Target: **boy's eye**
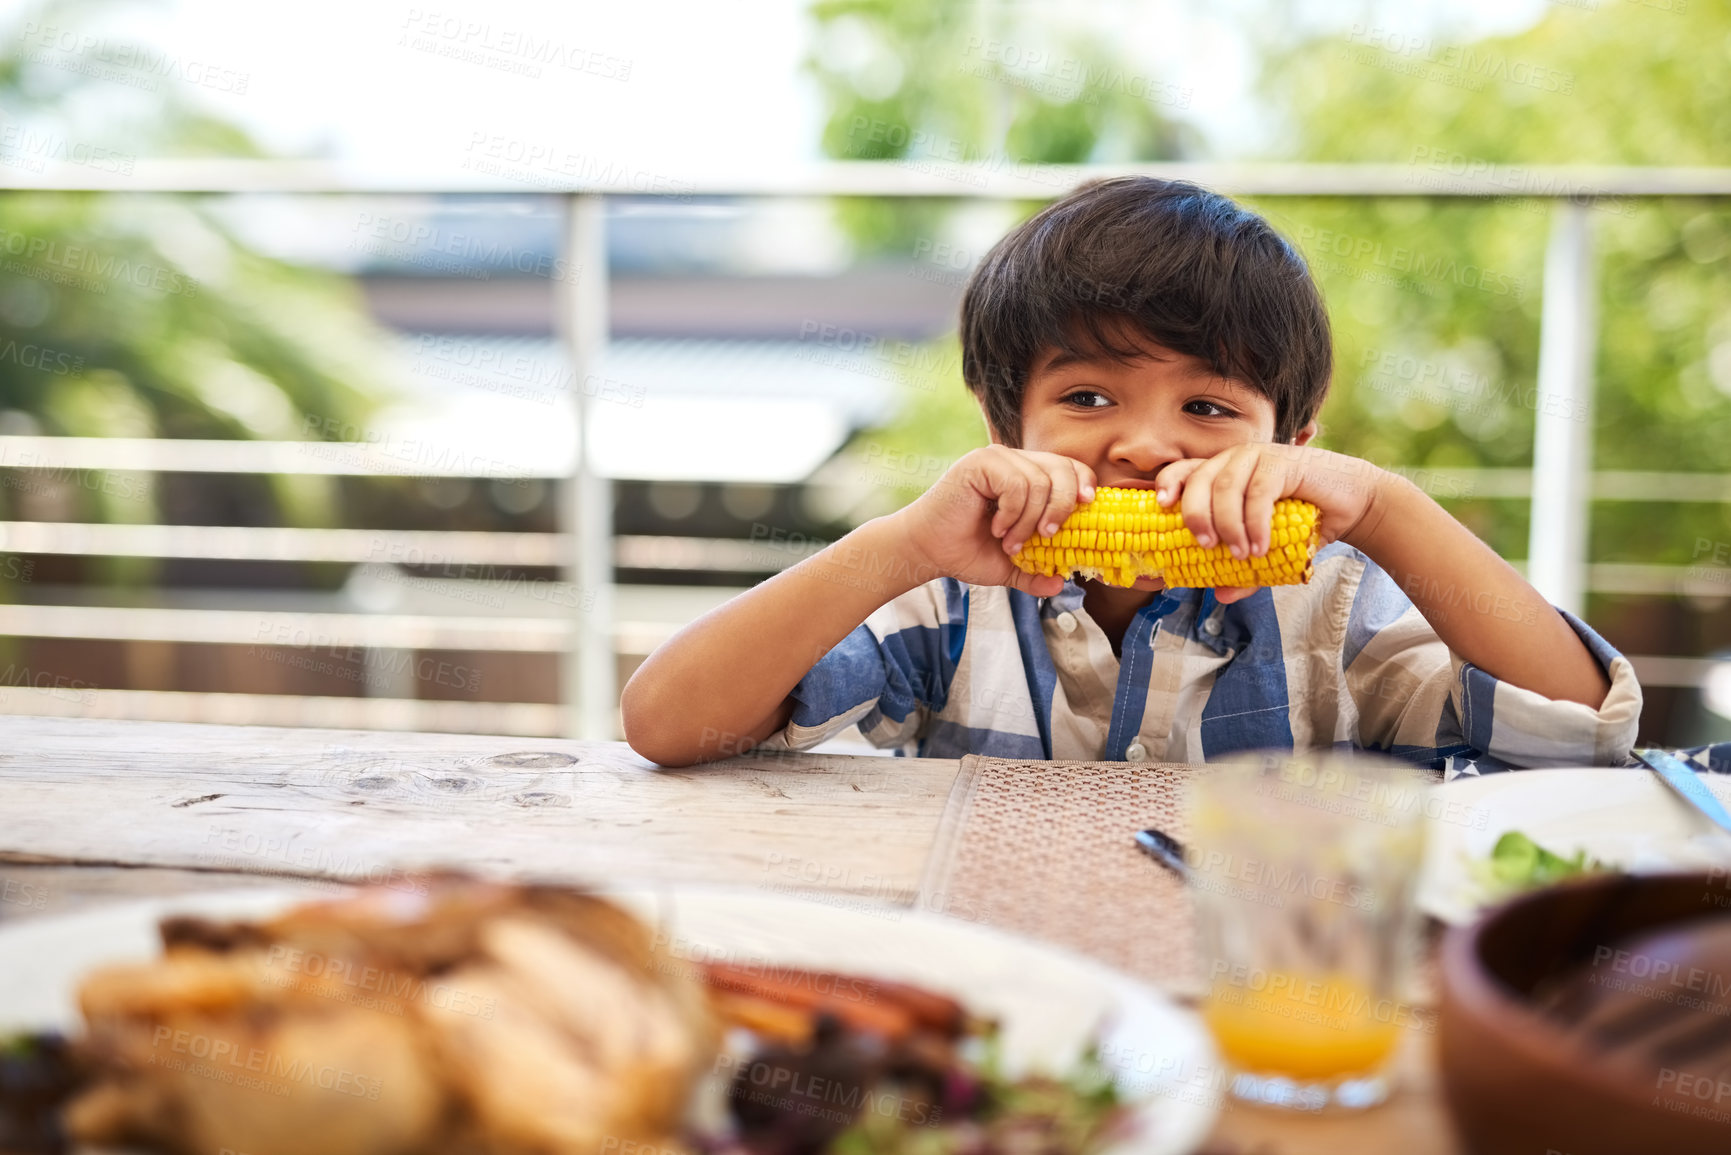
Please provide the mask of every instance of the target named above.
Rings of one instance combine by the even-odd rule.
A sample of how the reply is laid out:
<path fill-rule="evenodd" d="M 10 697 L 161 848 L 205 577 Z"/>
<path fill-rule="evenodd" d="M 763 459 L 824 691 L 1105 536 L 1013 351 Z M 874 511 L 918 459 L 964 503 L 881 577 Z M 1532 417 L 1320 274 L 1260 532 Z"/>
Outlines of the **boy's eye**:
<path fill-rule="evenodd" d="M 1062 397 L 1062 403 L 1087 408 L 1094 408 L 1101 407 L 1108 403 L 1106 398 L 1098 392 L 1090 390 L 1079 390 Z"/>
<path fill-rule="evenodd" d="M 1195 400 L 1186 404 L 1186 411 L 1196 412 L 1200 416 L 1210 416 L 1231 417 L 1236 415 L 1213 401 Z"/>

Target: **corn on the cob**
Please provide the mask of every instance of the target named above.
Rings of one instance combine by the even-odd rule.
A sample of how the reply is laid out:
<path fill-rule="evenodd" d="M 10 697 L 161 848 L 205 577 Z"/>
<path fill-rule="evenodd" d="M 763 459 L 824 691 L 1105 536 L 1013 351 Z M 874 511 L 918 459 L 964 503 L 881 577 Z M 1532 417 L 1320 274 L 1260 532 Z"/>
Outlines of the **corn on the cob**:
<path fill-rule="evenodd" d="M 1167 587 L 1251 587 L 1307 583 L 1312 575 L 1311 561 L 1317 549 L 1318 507 L 1304 501 L 1285 499 L 1275 502 L 1270 546 L 1265 555 L 1235 559 L 1224 545 L 1201 549 L 1176 508 L 1162 509 L 1152 490 L 1098 487 L 1092 502 L 1073 511 L 1053 538 L 1033 537 L 1011 560 L 1028 574 L 1066 577 L 1073 573 L 1127 588 L 1140 576 L 1161 578 Z"/>

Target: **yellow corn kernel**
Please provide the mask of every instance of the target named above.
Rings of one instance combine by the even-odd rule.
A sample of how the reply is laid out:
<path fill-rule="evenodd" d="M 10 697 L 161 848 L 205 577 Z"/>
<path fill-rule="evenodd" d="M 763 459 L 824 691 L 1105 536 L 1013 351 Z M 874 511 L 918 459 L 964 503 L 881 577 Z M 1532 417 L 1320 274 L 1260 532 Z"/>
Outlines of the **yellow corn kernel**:
<path fill-rule="evenodd" d="M 1105 487 L 1096 489 L 1094 501 L 1076 510 L 1052 538 L 1032 537 L 1012 561 L 1022 570 L 1034 575 L 1081 576 L 1128 588 L 1140 576 L 1162 579 L 1167 587 L 1266 586 L 1308 583 L 1312 575 L 1312 560 L 1318 547 L 1319 508 L 1307 502 L 1287 498 L 1276 502 L 1266 555 L 1235 560 L 1223 544 L 1205 550 L 1198 546 L 1177 509 L 1161 510 L 1148 490 Z"/>

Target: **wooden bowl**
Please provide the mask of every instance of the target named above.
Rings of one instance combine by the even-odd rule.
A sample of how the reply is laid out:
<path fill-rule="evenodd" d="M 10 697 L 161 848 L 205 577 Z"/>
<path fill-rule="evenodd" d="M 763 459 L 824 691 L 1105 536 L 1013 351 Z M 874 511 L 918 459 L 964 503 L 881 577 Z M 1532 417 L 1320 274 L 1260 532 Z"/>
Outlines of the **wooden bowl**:
<path fill-rule="evenodd" d="M 1731 1149 L 1731 892 L 1725 872 L 1692 875 L 1596 876 L 1522 896 L 1447 934 L 1441 951 L 1438 1041 L 1444 1095 L 1466 1150 L 1477 1155 L 1619 1155 L 1652 1152 L 1668 1155 L 1726 1155 Z"/>

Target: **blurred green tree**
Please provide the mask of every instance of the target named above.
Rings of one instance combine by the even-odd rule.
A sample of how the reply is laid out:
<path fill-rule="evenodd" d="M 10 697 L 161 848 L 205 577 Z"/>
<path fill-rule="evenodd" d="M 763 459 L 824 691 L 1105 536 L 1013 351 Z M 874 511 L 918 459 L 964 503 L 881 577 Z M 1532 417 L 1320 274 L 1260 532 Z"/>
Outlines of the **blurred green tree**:
<path fill-rule="evenodd" d="M 1281 4 L 1249 24 L 1265 37 L 1264 108 L 1282 120 L 1288 160 L 1405 164 L 1416 189 L 1449 173 L 1482 172 L 1510 190 L 1499 200 L 1267 201 L 1259 204 L 1309 255 L 1329 301 L 1336 334 L 1337 370 L 1324 439 L 1331 447 L 1390 464 L 1530 466 L 1534 411 L 1549 401 L 1535 392 L 1543 263 L 1554 203 L 1532 195 L 1562 192 L 1530 167 L 1543 164 L 1720 165 L 1731 163 L 1731 8 L 1722 5 L 1606 0 L 1588 7 L 1555 6 L 1518 34 L 1468 41 L 1359 24 L 1343 38 L 1284 40 Z M 1606 199 L 1591 206 L 1599 286 L 1599 336 L 1594 403 L 1595 469 L 1731 471 L 1731 280 L 1731 215 L 1719 201 Z M 1724 538 L 1731 507 L 1700 503 L 1602 502 L 1593 507 L 1593 555 L 1601 561 L 1687 562 L 1697 537 Z M 1456 511 L 1508 557 L 1526 555 L 1526 506 L 1518 502 L 1472 502 Z"/>
<path fill-rule="evenodd" d="M 109 437 L 298 439 L 314 430 L 360 426 L 379 401 L 378 336 L 352 283 L 339 276 L 271 259 L 247 248 L 203 198 L 130 194 L 76 194 L 0 191 L 0 432 Z M 196 107 L 172 84 L 143 87 L 116 83 L 71 47 L 80 32 L 94 32 L 107 5 L 57 0 L 13 17 L 14 32 L 0 46 L 0 185 L 51 160 L 87 164 L 104 173 L 128 174 L 140 157 L 260 157 L 261 148 L 239 128 Z M 32 516 L 32 506 L 69 520 L 150 522 L 158 513 L 150 476 L 82 483 L 33 471 L 0 473 L 0 517 Z M 263 480 L 281 522 L 328 525 L 335 511 L 335 478 L 294 476 Z M 141 579 L 152 567 L 110 558 L 109 578 Z M 123 45 L 105 31 L 104 58 L 124 58 Z"/>
<path fill-rule="evenodd" d="M 806 68 L 816 79 L 827 109 L 821 144 L 825 154 L 835 159 L 897 161 L 919 170 L 946 174 L 961 165 L 980 165 L 989 173 L 1031 164 L 1177 159 L 1198 144 L 1195 134 L 1169 111 L 1187 106 L 1190 94 L 1150 76 L 1105 37 L 1044 6 L 893 0 L 816 0 L 810 11 L 817 30 Z M 940 235 L 956 203 L 942 199 L 846 198 L 838 203 L 839 219 L 862 255 L 907 254 L 915 240 Z M 973 186 L 957 172 L 956 195 L 965 197 Z"/>

